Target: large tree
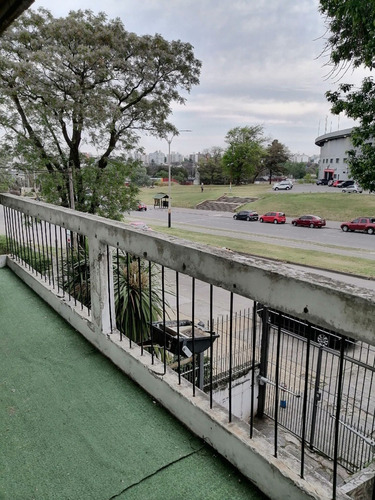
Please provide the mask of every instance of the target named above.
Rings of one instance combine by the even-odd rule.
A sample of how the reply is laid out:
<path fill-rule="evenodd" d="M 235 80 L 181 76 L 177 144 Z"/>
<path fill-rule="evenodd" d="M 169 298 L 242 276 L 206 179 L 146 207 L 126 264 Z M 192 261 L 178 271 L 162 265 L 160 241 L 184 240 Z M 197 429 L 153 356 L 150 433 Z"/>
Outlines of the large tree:
<path fill-rule="evenodd" d="M 223 166 L 225 174 L 227 174 L 231 181 L 238 185 L 242 182 L 253 182 L 258 174 L 265 152 L 264 145 L 267 139 L 264 136 L 263 128 L 260 124 L 255 126 L 237 127 L 229 130 L 225 138 L 225 142 L 229 145 L 223 156 Z"/>
<path fill-rule="evenodd" d="M 266 150 L 266 155 L 263 162 L 266 171 L 269 178 L 269 183 L 273 182 L 272 181 L 272 176 L 276 174 L 282 174 L 286 172 L 285 164 L 289 158 L 290 154 L 286 146 L 281 143 L 277 140 L 273 140 L 271 144 L 270 143 Z"/>
<path fill-rule="evenodd" d="M 339 72 L 351 66 L 355 68 L 363 66 L 371 71 L 375 66 L 375 3 L 371 1 L 343 0 L 320 0 L 320 10 L 325 15 L 330 32 L 326 48 L 330 55 L 330 59 L 334 69 Z M 366 77 L 360 87 L 356 88 L 351 84 L 342 83 L 337 91 L 327 92 L 327 98 L 332 104 L 332 112 L 336 114 L 343 112 L 349 117 L 359 121 L 359 126 L 354 128 L 351 137 L 354 148 L 348 152 L 348 161 L 352 176 L 359 181 L 364 188 L 375 189 L 375 84 L 372 77 Z"/>
<path fill-rule="evenodd" d="M 7 131 L 6 143 L 12 147 L 14 156 L 33 169 L 48 171 L 56 182 L 56 188 L 60 202 L 63 206 L 73 206 L 68 192 L 74 179 L 74 201 L 77 209 L 96 213 L 103 202 L 98 187 L 106 183 L 110 160 L 114 155 L 136 147 L 140 130 L 159 136 L 178 131 L 167 121 L 173 102 L 184 103 L 186 99 L 181 95 L 198 83 L 201 64 L 194 56 L 192 45 L 178 41 L 167 41 L 160 36 L 140 36 L 126 31 L 120 19 L 108 20 L 104 13 L 95 15 L 90 11 L 70 12 L 66 18 L 55 18 L 45 9 L 27 11 L 0 39 L 0 124 Z M 91 176 L 90 200 L 87 204 L 84 169 L 88 164 L 95 177 L 95 183 Z M 95 160 L 83 153 L 89 149 L 96 151 Z"/>
<path fill-rule="evenodd" d="M 222 160 L 223 152 L 222 148 L 218 147 L 214 147 L 209 150 L 203 151 L 204 157 L 199 160 L 199 166 L 198 168 L 200 181 L 206 184 L 224 184 L 225 180 L 223 169 Z"/>

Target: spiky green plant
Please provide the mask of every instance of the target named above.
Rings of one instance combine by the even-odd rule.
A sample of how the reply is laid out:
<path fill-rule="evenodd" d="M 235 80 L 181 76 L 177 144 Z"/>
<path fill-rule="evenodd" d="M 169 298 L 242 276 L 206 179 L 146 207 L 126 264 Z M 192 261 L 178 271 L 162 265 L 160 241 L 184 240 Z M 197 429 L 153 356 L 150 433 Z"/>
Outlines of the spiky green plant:
<path fill-rule="evenodd" d="M 120 254 L 114 258 L 114 284 L 116 319 L 117 327 L 128 337 L 137 342 L 141 342 L 149 337 L 150 323 L 161 318 L 163 307 L 161 288 L 160 271 L 156 265 L 126 254 Z"/>

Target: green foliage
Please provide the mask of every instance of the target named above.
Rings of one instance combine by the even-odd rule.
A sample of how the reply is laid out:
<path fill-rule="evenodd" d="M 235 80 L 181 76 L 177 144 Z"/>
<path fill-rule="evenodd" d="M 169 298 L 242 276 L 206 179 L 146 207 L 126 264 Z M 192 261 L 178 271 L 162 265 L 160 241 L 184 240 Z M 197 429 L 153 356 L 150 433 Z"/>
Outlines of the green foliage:
<path fill-rule="evenodd" d="M 0 234 L 0 255 L 2 255 L 7 254 L 7 247 L 6 236 Z"/>
<path fill-rule="evenodd" d="M 104 12 L 96 15 L 91 11 L 71 11 L 66 18 L 54 18 L 50 12 L 44 9 L 36 11 L 29 9 L 0 38 L 0 86 L 2 110 L 0 124 L 6 131 L 5 139 L 10 157 L 19 158 L 19 168 L 48 172 L 51 176 L 49 182 L 42 176 L 43 188 L 48 199 L 64 206 L 72 206 L 69 185 L 69 171 L 73 180 L 75 205 L 77 209 L 115 217 L 131 193 L 122 190 L 122 171 L 116 186 L 115 175 L 109 171 L 108 178 L 103 172 L 110 168 L 110 160 L 118 149 L 127 151 L 137 148 L 140 129 L 159 137 L 176 130 L 167 120 L 174 102 L 180 104 L 185 102 L 184 94 L 198 84 L 201 64 L 194 56 L 192 45 L 178 41 L 168 41 L 159 36 L 140 36 L 126 31 L 120 19 L 108 20 Z M 88 146 L 101 153 L 87 161 L 85 152 Z M 93 171 L 85 174 L 88 165 Z"/>
<path fill-rule="evenodd" d="M 237 185 L 244 182 L 254 181 L 261 167 L 261 163 L 265 153 L 264 144 L 266 140 L 263 133 L 263 127 L 259 125 L 251 127 L 237 127 L 229 131 L 226 136 L 225 140 L 229 145 L 222 158 L 224 173 Z"/>
<path fill-rule="evenodd" d="M 114 258 L 114 283 L 115 299 L 116 319 L 117 327 L 135 342 L 140 342 L 148 337 L 151 322 L 160 319 L 163 308 L 160 278 L 160 272 L 154 263 L 150 267 L 148 262 L 125 254 L 121 254 L 117 265 L 117 258 Z M 150 280 L 151 282 L 151 292 L 150 289 Z M 151 300 L 151 310 L 150 307 L 150 298 Z"/>
<path fill-rule="evenodd" d="M 223 168 L 222 155 L 222 148 L 212 148 L 210 152 L 207 153 L 205 158 L 202 158 L 199 162 L 199 171 L 200 181 L 206 184 L 224 184 L 227 180 L 224 174 Z"/>
<path fill-rule="evenodd" d="M 286 146 L 282 144 L 277 140 L 273 140 L 271 144 L 267 147 L 266 151 L 266 155 L 264 159 L 263 164 L 267 172 L 267 174 L 271 182 L 273 175 L 279 174 L 283 174 L 286 172 L 285 163 L 289 158 L 290 154 Z"/>
<path fill-rule="evenodd" d="M 169 173 L 168 170 L 162 169 L 161 169 L 156 172 L 155 177 L 167 178 L 169 177 Z"/>
<path fill-rule="evenodd" d="M 132 183 L 139 187 L 145 186 L 149 186 L 151 185 L 151 181 L 149 176 L 147 172 L 147 168 L 142 165 L 138 163 L 134 162 L 133 167 L 130 172 L 130 179 Z"/>
<path fill-rule="evenodd" d="M 296 162 L 287 161 L 284 165 L 285 171 L 289 177 L 291 177 L 295 179 L 302 179 L 306 174 L 306 164 L 301 162 Z"/>
<path fill-rule="evenodd" d="M 375 63 L 375 3 L 343 0 L 320 0 L 320 10 L 326 17 L 330 32 L 327 48 L 330 52 L 331 61 L 335 68 L 342 68 L 351 63 L 355 68 L 363 65 L 371 71 Z M 327 92 L 328 101 L 332 104 L 332 112 L 338 114 L 343 112 L 349 117 L 359 121 L 359 126 L 354 129 L 351 137 L 354 148 L 348 152 L 348 163 L 352 176 L 366 189 L 375 189 L 375 154 L 373 145 L 375 134 L 375 85 L 372 77 L 364 78 L 359 88 L 345 83 L 340 85 L 338 91 Z"/>
<path fill-rule="evenodd" d="M 48 274 L 51 270 L 52 263 L 45 250 L 43 256 L 43 250 L 41 247 L 40 249 L 32 247 L 28 245 L 22 245 L 10 239 L 8 242 L 8 253 L 13 253 L 11 254 L 16 255 L 28 265 L 36 271 L 44 275 Z M 7 253 L 7 249 L 5 237 L 3 237 L 4 239 L 0 235 L 0 253 Z M 48 254 L 51 255 L 51 249 L 48 249 Z"/>
<path fill-rule="evenodd" d="M 119 256 L 113 254 L 113 271 L 116 321 L 117 328 L 125 335 L 137 343 L 148 338 L 150 322 L 160 319 L 163 305 L 162 300 L 160 272 L 156 265 L 144 260 L 140 260 L 127 254 L 119 252 Z M 59 284 L 64 291 L 87 307 L 91 307 L 91 294 L 90 271 L 88 259 L 88 247 L 83 248 L 79 241 L 78 248 L 70 248 L 64 258 L 64 262 L 58 278 Z M 151 296 L 151 309 L 150 306 L 150 294 Z"/>

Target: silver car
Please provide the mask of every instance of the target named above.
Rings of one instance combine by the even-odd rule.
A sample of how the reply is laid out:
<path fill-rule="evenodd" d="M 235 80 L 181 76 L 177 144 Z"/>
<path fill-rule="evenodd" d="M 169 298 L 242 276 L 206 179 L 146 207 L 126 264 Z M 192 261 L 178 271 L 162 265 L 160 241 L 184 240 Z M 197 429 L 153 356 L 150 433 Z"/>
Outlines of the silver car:
<path fill-rule="evenodd" d="M 293 188 L 293 183 L 289 180 L 285 180 L 275 184 L 274 183 L 273 190 L 277 191 L 278 190 L 289 190 Z"/>
<path fill-rule="evenodd" d="M 363 191 L 362 186 L 361 188 L 358 184 L 354 184 L 350 186 L 348 186 L 342 189 L 342 192 L 345 193 L 362 193 Z"/>

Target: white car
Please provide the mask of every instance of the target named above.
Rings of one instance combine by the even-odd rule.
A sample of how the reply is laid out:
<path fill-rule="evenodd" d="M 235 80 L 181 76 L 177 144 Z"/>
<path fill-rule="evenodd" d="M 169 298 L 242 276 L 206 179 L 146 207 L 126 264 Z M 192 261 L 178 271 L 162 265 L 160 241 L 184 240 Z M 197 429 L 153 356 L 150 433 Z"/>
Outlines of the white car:
<path fill-rule="evenodd" d="M 358 184 L 354 184 L 350 186 L 348 186 L 342 189 L 342 192 L 345 193 L 362 193 L 363 191 L 362 186 L 361 188 Z"/>
<path fill-rule="evenodd" d="M 285 180 L 275 184 L 274 183 L 273 190 L 277 191 L 278 190 L 289 190 L 293 188 L 293 183 L 289 180 Z"/>

